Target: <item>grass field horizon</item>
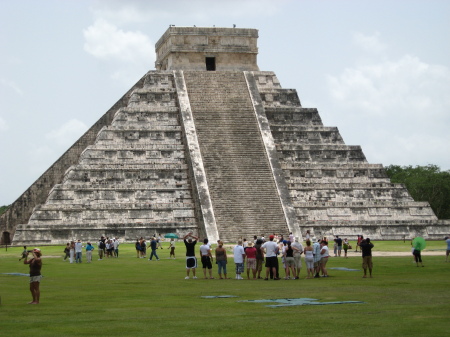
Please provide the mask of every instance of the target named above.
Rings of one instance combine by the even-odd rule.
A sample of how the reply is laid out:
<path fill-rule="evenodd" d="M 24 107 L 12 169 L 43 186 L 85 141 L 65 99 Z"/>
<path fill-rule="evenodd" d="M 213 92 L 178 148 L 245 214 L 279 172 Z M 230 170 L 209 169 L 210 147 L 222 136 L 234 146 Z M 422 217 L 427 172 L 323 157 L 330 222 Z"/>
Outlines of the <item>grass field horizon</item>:
<path fill-rule="evenodd" d="M 41 246 L 43 257 L 41 301 L 40 305 L 30 305 L 29 277 L 10 275 L 6 273 L 29 273 L 29 267 L 18 261 L 23 247 L 0 248 L 0 336 L 79 336 L 86 335 L 109 336 L 136 336 L 136 334 L 155 333 L 167 336 L 234 336 L 250 335 L 267 336 L 275 334 L 294 335 L 299 334 L 344 336 L 360 334 L 367 336 L 446 336 L 450 306 L 448 287 L 450 263 L 445 263 L 445 243 L 441 241 L 427 241 L 427 249 L 439 251 L 440 255 L 424 257 L 425 268 L 415 266 L 411 256 L 374 258 L 374 279 L 362 279 L 361 255 L 351 252 L 348 259 L 332 257 L 328 264 L 330 278 L 304 280 L 306 275 L 304 259 L 300 280 L 234 280 L 234 264 L 232 258 L 228 260 L 228 280 L 217 280 L 217 265 L 213 265 L 214 280 L 204 280 L 202 269 L 197 269 L 198 279 L 185 280 L 185 249 L 182 241 L 177 241 L 176 260 L 170 259 L 166 241 L 163 250 L 158 249 L 161 261 L 150 261 L 136 258 L 134 244 L 121 244 L 118 259 L 105 259 L 99 262 L 95 250 L 92 264 L 86 264 L 84 251 L 82 264 L 71 264 L 62 261 L 64 246 Z M 266 303 L 248 303 L 243 301 L 287 298 L 313 298 L 320 302 L 363 301 L 358 304 L 313 305 L 272 308 Z M 383 241 L 375 243 L 374 251 L 409 251 L 409 241 Z M 225 296 L 237 296 L 228 298 L 204 298 L 201 296 Z M 337 270 L 332 268 L 358 269 L 358 271 Z"/>

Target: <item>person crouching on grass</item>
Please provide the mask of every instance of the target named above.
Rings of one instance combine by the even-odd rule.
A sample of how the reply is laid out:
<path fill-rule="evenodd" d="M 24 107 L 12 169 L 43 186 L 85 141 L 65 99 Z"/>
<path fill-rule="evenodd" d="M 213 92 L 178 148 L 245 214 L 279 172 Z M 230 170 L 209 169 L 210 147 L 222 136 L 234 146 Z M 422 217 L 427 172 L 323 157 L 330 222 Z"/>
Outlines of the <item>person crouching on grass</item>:
<path fill-rule="evenodd" d="M 26 257 L 25 256 L 24 264 L 28 264 L 30 268 L 30 289 L 32 296 L 32 301 L 27 304 L 39 304 L 40 296 L 40 288 L 39 290 L 40 282 L 42 277 L 41 272 L 42 265 L 41 254 L 42 256 L 40 249 L 36 248 L 29 252 L 31 252 L 33 256 L 32 260 L 28 260 L 28 253 Z"/>

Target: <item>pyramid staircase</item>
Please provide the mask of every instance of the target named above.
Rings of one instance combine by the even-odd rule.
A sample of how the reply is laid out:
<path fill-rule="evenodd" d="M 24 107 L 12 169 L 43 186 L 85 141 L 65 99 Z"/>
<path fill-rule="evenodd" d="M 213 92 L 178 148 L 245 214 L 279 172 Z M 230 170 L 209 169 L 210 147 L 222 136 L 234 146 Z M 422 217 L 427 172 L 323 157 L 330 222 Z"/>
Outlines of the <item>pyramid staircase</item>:
<path fill-rule="evenodd" d="M 249 238 L 262 233 L 288 233 L 288 229 L 273 175 L 268 160 L 243 72 L 195 72 L 185 71 L 184 75 L 202 156 L 220 238 L 226 241 L 232 241 L 239 237 Z"/>

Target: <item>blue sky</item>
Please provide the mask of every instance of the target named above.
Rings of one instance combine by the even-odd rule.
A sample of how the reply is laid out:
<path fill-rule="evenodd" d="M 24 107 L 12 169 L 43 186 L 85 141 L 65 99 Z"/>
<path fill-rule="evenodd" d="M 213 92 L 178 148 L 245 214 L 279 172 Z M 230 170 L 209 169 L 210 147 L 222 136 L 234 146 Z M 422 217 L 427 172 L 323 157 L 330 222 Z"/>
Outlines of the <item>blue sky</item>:
<path fill-rule="evenodd" d="M 11 204 L 146 72 L 154 69 L 154 45 L 171 23 L 177 26 L 205 26 L 255 28 L 259 30 L 259 48 L 258 63 L 261 70 L 275 72 L 284 88 L 296 88 L 304 107 L 317 107 L 325 126 L 337 126 L 347 145 L 361 145 L 369 163 L 408 165 L 436 164 L 446 171 L 450 169 L 450 22 L 450 1 L 378 0 L 293 1 L 285 0 L 174 1 L 102 0 L 97 1 L 29 0 L 1 0 L 0 6 L 0 141 L 2 152 L 0 163 L 0 205 Z"/>

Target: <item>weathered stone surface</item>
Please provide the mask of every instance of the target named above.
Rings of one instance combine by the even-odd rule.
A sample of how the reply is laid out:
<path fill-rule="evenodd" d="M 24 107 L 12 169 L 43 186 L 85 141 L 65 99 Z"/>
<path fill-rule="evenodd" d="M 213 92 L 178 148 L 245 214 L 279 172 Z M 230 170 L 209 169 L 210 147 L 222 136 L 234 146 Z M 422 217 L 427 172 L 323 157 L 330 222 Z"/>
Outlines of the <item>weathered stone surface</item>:
<path fill-rule="evenodd" d="M 274 72 L 258 71 L 256 60 L 258 31 L 253 29 L 170 27 L 157 44 L 157 71 L 150 71 L 138 82 L 10 207 L 0 220 L 1 238 L 14 237 L 14 244 L 64 243 L 72 239 L 94 240 L 102 235 L 119 237 L 126 241 L 156 233 L 174 232 L 183 235 L 190 230 L 213 241 L 220 239 L 228 241 L 255 235 L 292 232 L 299 238 L 308 228 L 315 237 L 340 235 L 354 240 L 358 234 L 378 239 L 408 239 L 417 235 L 429 238 L 439 238 L 450 233 L 450 220 L 438 221 L 428 203 L 414 201 L 403 185 L 391 183 L 382 165 L 368 163 L 360 146 L 346 145 L 337 128 L 324 126 L 316 108 L 303 108 L 295 89 L 283 89 Z"/>

